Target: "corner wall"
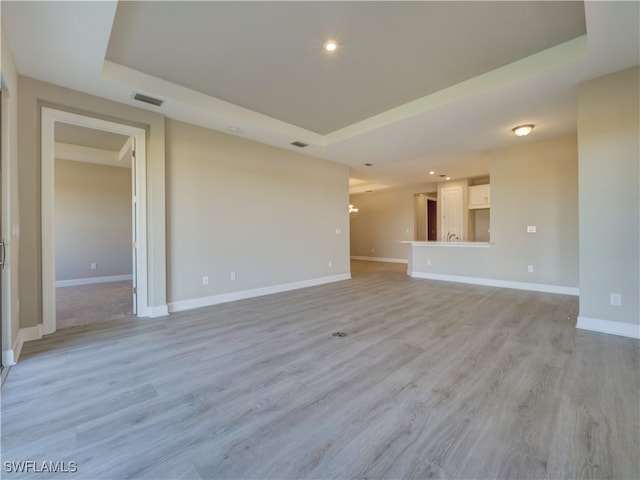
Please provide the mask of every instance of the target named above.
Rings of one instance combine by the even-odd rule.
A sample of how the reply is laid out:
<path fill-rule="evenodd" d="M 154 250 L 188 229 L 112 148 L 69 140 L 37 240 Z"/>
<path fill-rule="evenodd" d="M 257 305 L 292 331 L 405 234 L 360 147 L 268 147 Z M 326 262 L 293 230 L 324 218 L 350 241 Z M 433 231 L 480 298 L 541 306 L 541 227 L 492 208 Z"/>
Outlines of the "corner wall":
<path fill-rule="evenodd" d="M 490 246 L 475 246 L 463 247 L 424 245 L 409 247 L 412 251 L 412 276 L 448 280 L 563 293 L 576 293 L 578 289 L 578 201 L 577 140 L 575 134 L 550 140 L 530 143 L 492 152 L 490 167 L 491 191 L 490 228 Z M 536 234 L 526 233 L 529 225 L 538 227 Z M 528 273 L 528 265 L 533 266 L 534 272 Z"/>
<path fill-rule="evenodd" d="M 398 241 L 414 240 L 415 225 L 414 210 L 415 201 L 414 195 L 418 193 L 437 192 L 437 185 L 432 183 L 405 187 L 396 187 L 367 193 L 351 194 L 349 202 L 359 209 L 358 213 L 350 219 L 350 253 L 352 257 L 358 257 L 384 261 L 384 260 L 407 261 L 407 247 Z"/>
<path fill-rule="evenodd" d="M 578 95 L 578 116 L 580 203 L 580 314 L 577 327 L 640 338 L 640 135 L 640 67 L 635 67 L 580 84 Z M 622 306 L 611 305 L 610 293 L 622 294 Z"/>
<path fill-rule="evenodd" d="M 174 120 L 166 119 L 168 226 L 168 294 L 170 311 L 183 310 L 252 296 L 350 278 L 348 214 L 348 167 Z"/>

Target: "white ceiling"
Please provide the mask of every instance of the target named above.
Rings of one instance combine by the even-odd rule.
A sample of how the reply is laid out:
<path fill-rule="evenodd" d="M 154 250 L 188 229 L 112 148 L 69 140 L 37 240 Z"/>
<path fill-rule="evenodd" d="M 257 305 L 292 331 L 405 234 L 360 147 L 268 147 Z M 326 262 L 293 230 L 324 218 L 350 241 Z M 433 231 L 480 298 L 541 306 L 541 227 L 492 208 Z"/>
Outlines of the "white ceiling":
<path fill-rule="evenodd" d="M 487 174 L 489 150 L 576 132 L 578 83 L 640 63 L 640 2 L 587 2 L 570 4 L 554 2 L 412 2 L 141 2 L 21 2 L 1 1 L 2 21 L 20 74 L 161 113 L 172 118 L 349 165 L 353 176 L 370 183 L 394 186 L 429 181 L 429 169 L 455 178 Z M 166 100 L 162 107 L 147 106 L 131 99 L 136 91 Z M 514 137 L 509 130 L 520 123 L 535 123 L 534 133 L 523 139 Z M 319 49 L 329 35 L 341 44 L 336 56 L 329 57 Z M 296 140 L 310 144 L 301 150 L 289 145 Z"/>

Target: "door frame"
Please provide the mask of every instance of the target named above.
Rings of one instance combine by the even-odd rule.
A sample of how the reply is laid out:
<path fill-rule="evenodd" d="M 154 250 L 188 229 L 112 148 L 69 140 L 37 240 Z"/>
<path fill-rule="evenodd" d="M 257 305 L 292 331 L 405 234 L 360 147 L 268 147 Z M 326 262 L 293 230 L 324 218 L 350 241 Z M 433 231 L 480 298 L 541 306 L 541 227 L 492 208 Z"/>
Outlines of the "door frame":
<path fill-rule="evenodd" d="M 451 186 L 443 187 L 440 191 L 438 202 L 440 203 L 440 223 L 441 227 L 440 236 L 440 241 L 447 242 L 445 230 L 446 224 L 451 225 L 450 221 L 445 222 L 445 215 L 444 208 L 446 203 L 445 198 L 448 192 L 455 192 L 459 200 L 456 210 L 459 216 L 459 220 L 456 224 L 458 232 L 458 241 L 463 239 L 464 235 L 464 211 L 463 202 L 464 202 L 462 186 L 457 185 L 455 186 Z"/>
<path fill-rule="evenodd" d="M 42 333 L 46 335 L 56 332 L 55 264 L 54 222 L 55 204 L 55 187 L 54 183 L 55 167 L 55 140 L 54 131 L 56 122 L 107 131 L 135 138 L 136 154 L 131 168 L 135 170 L 136 192 L 136 201 L 131 200 L 136 212 L 137 230 L 137 258 L 136 262 L 137 278 L 137 315 L 141 317 L 149 316 L 148 299 L 148 284 L 147 211 L 146 160 L 146 129 L 43 106 L 41 118 L 41 183 L 42 275 Z"/>

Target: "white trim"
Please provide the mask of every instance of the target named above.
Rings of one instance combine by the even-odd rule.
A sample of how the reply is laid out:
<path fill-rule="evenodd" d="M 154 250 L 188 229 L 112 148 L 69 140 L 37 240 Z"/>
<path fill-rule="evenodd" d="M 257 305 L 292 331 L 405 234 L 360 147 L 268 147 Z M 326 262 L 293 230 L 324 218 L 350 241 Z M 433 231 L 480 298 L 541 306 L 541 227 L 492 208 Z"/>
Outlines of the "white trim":
<path fill-rule="evenodd" d="M 146 201 L 146 131 L 140 128 L 46 107 L 42 107 L 41 122 L 41 199 L 42 271 L 42 334 L 50 334 L 56 331 L 55 284 L 54 208 L 55 139 L 54 132 L 56 122 L 102 130 L 135 138 L 137 153 L 135 162 L 137 199 L 136 205 L 138 222 L 137 263 L 138 280 L 137 285 L 137 316 L 147 316 L 148 289 L 147 276 L 147 224 Z"/>
<path fill-rule="evenodd" d="M 351 260 L 372 261 L 378 262 L 393 263 L 402 263 L 407 264 L 409 260 L 405 259 L 393 258 L 379 257 L 357 256 L 350 256 Z"/>
<path fill-rule="evenodd" d="M 162 317 L 165 316 L 169 315 L 169 306 L 165 304 L 166 305 L 156 306 L 150 306 L 148 310 L 149 315 L 148 316 L 152 318 Z"/>
<path fill-rule="evenodd" d="M 204 297 L 168 303 L 168 308 L 171 313 L 224 303 L 283 292 L 346 280 L 351 278 L 351 274 L 336 275 L 289 283 L 270 286 L 247 290 L 233 292 L 206 297 Z"/>
<path fill-rule="evenodd" d="M 442 274 L 421 272 L 410 272 L 409 275 L 414 278 L 437 280 L 471 284 L 514 289 L 578 296 L 580 290 L 576 287 L 523 282 L 512 281 L 484 278 Z"/>
<path fill-rule="evenodd" d="M 56 287 L 61 287 L 76 286 L 94 284 L 114 282 L 123 281 L 132 281 L 132 274 L 126 275 L 119 275 L 96 277 L 81 278 L 77 279 L 65 280 L 58 280 L 54 283 Z"/>
<path fill-rule="evenodd" d="M 2 363 L 3 367 L 6 367 L 16 365 L 15 355 L 14 354 L 14 350 L 12 349 L 8 349 L 10 350 L 3 351 L 2 354 Z"/>
<path fill-rule="evenodd" d="M 20 329 L 12 349 L 3 353 L 3 365 L 9 365 L 7 366 L 15 365 L 18 361 L 22 348 L 25 342 L 41 339 L 43 334 L 41 326 L 40 324 L 33 327 L 29 327 Z"/>
<path fill-rule="evenodd" d="M 578 316 L 576 328 L 579 329 L 603 333 L 622 336 L 636 339 L 640 339 L 640 325 L 623 322 L 593 318 L 582 316 Z"/>

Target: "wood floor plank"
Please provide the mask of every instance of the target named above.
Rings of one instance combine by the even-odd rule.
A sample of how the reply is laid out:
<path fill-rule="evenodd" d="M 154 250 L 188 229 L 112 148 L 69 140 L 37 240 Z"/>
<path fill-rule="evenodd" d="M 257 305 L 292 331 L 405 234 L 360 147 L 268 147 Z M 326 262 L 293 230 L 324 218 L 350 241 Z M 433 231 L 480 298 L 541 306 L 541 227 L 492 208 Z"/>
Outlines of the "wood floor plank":
<path fill-rule="evenodd" d="M 2 460 L 77 461 L 80 478 L 190 478 L 199 479 L 414 478 L 481 479 L 640 478 L 639 454 L 640 424 L 640 341 L 574 330 L 578 305 L 575 297 L 409 278 L 404 272 L 407 266 L 354 261 L 352 280 L 188 311 L 157 319 L 125 319 L 70 328 L 24 346 L 21 362 L 10 371 L 2 390 Z M 38 474 L 11 475 L 17 478 L 38 478 Z M 346 332 L 347 337 L 333 337 L 333 332 Z"/>
<path fill-rule="evenodd" d="M 548 478 L 637 478 L 640 471 L 640 394 L 638 342 L 630 339 L 579 331 L 576 335 L 576 345 L 568 368 L 566 388 L 563 393 L 548 471 Z"/>

